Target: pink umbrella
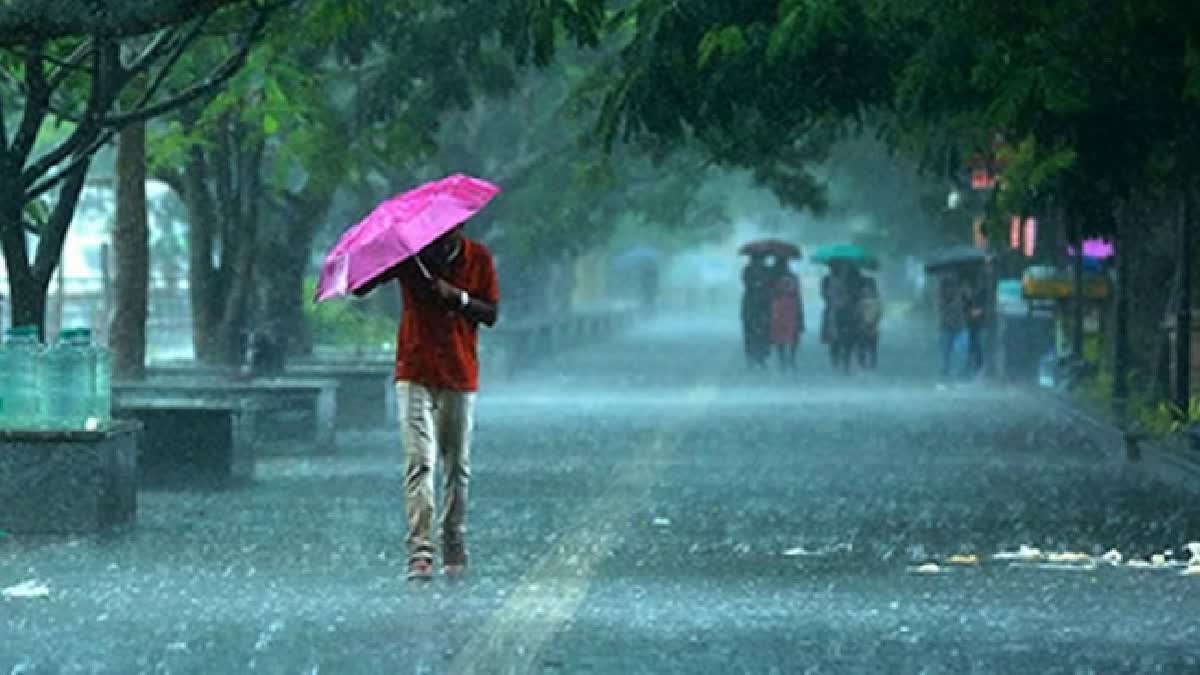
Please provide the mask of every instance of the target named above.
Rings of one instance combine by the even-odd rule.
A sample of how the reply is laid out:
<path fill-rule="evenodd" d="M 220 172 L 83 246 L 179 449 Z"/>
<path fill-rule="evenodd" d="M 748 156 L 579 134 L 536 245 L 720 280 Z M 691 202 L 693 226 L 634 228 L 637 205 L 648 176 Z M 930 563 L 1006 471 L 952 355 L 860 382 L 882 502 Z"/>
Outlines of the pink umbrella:
<path fill-rule="evenodd" d="M 486 181 L 456 173 L 444 179 L 431 182 L 381 203 L 362 221 L 346 231 L 327 255 L 323 263 L 315 295 L 315 302 L 346 295 L 369 284 L 373 280 L 397 264 L 415 255 L 435 240 L 481 210 L 499 191 L 498 187 Z"/>

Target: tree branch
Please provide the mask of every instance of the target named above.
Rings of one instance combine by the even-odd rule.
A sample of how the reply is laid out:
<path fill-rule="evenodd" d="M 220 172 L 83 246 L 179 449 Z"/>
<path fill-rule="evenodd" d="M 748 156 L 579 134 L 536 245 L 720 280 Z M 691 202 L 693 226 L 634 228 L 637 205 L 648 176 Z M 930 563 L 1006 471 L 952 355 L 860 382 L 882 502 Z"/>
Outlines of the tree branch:
<path fill-rule="evenodd" d="M 27 200 L 36 199 L 48 192 L 70 175 L 73 171 L 81 165 L 86 165 L 90 163 L 93 154 L 110 141 L 116 134 L 116 130 L 104 130 L 103 132 L 99 132 L 89 144 L 85 146 L 61 169 L 26 191 Z"/>
<path fill-rule="evenodd" d="M 207 15 L 195 23 L 185 34 L 173 34 L 169 52 L 155 50 L 153 54 L 154 59 L 159 58 L 163 53 L 167 54 L 165 61 L 144 92 L 132 109 L 134 111 L 145 107 L 153 98 L 175 66 L 179 62 L 188 46 L 196 40 L 211 15 Z M 151 61 L 146 61 L 153 55 L 148 50 L 134 67 L 140 69 L 147 67 Z"/>
<path fill-rule="evenodd" d="M 90 155 L 112 139 L 123 126 L 153 118 L 216 92 L 243 66 L 256 39 L 265 28 L 271 14 L 288 3 L 281 1 L 258 9 L 254 21 L 244 34 L 236 52 L 214 69 L 204 81 L 190 87 L 170 98 L 152 105 L 145 105 L 162 83 L 189 43 L 197 36 L 204 19 L 176 43 L 174 49 L 135 109 L 125 114 L 112 115 L 96 120 L 100 110 L 107 110 L 116 94 L 132 71 L 119 67 L 119 61 L 111 65 L 117 68 L 123 81 L 105 87 L 101 83 L 108 83 L 111 69 L 107 68 L 103 49 L 97 52 L 97 66 L 93 75 L 93 88 L 89 100 L 89 111 L 72 135 L 52 152 L 43 157 L 24 173 L 26 185 L 31 185 L 69 155 L 77 155 L 69 164 L 27 190 L 27 198 L 33 199 L 47 192 L 69 175 L 80 164 L 90 162 Z M 86 148 L 81 152 L 77 152 L 84 143 Z"/>
<path fill-rule="evenodd" d="M 151 105 L 144 105 L 149 99 L 143 97 L 143 107 L 124 114 L 110 115 L 104 121 L 104 125 L 118 129 L 123 126 L 135 122 L 147 120 L 211 95 L 217 91 L 242 68 L 246 61 L 255 41 L 267 24 L 270 14 L 282 4 L 259 9 L 254 22 L 244 35 L 235 52 L 209 74 L 203 81 L 189 87 L 167 99 Z M 175 63 L 171 62 L 159 73 L 149 92 L 151 94 L 160 86 L 168 71 Z M 176 62 L 179 56 L 174 55 Z"/>
<path fill-rule="evenodd" d="M 91 83 L 87 107 L 83 119 L 77 121 L 77 127 L 69 137 L 22 172 L 24 185 L 30 186 L 69 156 L 76 154 L 80 148 L 93 142 L 99 133 L 98 119 L 101 110 L 106 109 L 114 94 L 105 89 L 112 64 L 108 61 L 116 56 L 115 45 L 109 43 L 94 49 Z M 50 186 L 62 179 L 73 167 L 69 167 L 57 174 Z M 47 189 L 37 189 L 29 198 L 35 198 Z M 74 163 L 81 161 L 77 156 Z"/>
<path fill-rule="evenodd" d="M 34 278 L 43 284 L 47 284 L 60 259 L 68 228 L 73 217 L 76 206 L 86 178 L 90 155 L 86 155 L 84 162 L 76 164 L 66 181 L 48 220 L 38 244 L 33 269 Z"/>
<path fill-rule="evenodd" d="M 22 166 L 32 149 L 48 109 L 50 91 L 47 87 L 42 56 L 45 47 L 39 44 L 34 46 L 25 57 L 25 77 L 26 99 L 25 107 L 20 125 L 12 147 L 12 158 L 18 167 Z"/>
<path fill-rule="evenodd" d="M 121 2 L 106 2 L 101 12 L 90 9 L 95 3 L 82 3 L 77 0 L 11 0 L 0 7 L 0 47 L 8 47 L 73 36 L 102 35 L 115 39 L 148 34 L 173 26 L 182 24 L 220 9 L 245 4 L 248 0 L 125 0 Z"/>
<path fill-rule="evenodd" d="M 54 74 L 51 80 L 49 89 L 53 92 L 58 89 L 65 81 L 68 76 L 74 71 L 83 69 L 82 62 L 89 56 L 93 54 L 95 49 L 94 40 L 90 39 L 84 42 L 64 61 L 51 61 L 58 65 L 58 69 Z"/>
<path fill-rule="evenodd" d="M 6 157 L 10 149 L 7 125 L 7 113 L 4 98 L 0 98 L 0 158 Z"/>

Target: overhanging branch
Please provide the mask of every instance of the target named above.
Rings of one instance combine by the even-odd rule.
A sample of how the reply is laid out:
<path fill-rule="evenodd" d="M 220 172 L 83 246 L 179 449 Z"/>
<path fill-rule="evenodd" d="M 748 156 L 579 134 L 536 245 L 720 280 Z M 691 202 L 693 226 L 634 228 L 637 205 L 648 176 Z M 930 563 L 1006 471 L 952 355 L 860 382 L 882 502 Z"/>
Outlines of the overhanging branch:
<path fill-rule="evenodd" d="M 156 41 L 150 48 L 166 60 L 132 110 L 126 113 L 110 114 L 97 119 L 99 110 L 108 110 L 118 90 L 126 84 L 134 71 L 121 68 L 117 73 L 107 73 L 100 67 L 94 77 L 88 113 L 71 137 L 25 172 L 26 199 L 34 199 L 48 192 L 70 175 L 77 167 L 90 161 L 90 156 L 127 125 L 148 120 L 214 94 L 243 67 L 255 42 L 267 25 L 271 14 L 295 0 L 281 0 L 258 8 L 254 20 L 243 34 L 235 51 L 201 81 L 158 103 L 148 104 L 190 44 L 196 39 L 208 17 L 202 17 L 187 33 L 177 33 L 166 43 Z M 43 180 L 37 180 L 69 155 L 71 160 Z M 104 87 L 97 87 L 95 83 L 110 77 L 117 80 Z M 162 48 L 163 43 L 172 47 L 169 55 Z M 149 64 L 134 63 L 139 68 Z"/>
<path fill-rule="evenodd" d="M 147 34 L 187 22 L 222 8 L 244 4 L 249 0 L 124 0 L 120 2 L 105 2 L 102 11 L 94 11 L 94 3 L 85 3 L 78 0 L 11 0 L 0 7 L 0 47 L 9 47 L 74 36 L 78 37 L 101 34 L 114 39 Z"/>
<path fill-rule="evenodd" d="M 145 105 L 162 84 L 167 74 L 178 60 L 188 43 L 181 42 L 178 49 L 160 71 L 135 109 L 126 113 L 108 116 L 104 121 L 105 126 L 117 129 L 132 123 L 145 121 L 184 106 L 215 93 L 243 67 L 255 42 L 266 26 L 270 16 L 279 5 L 268 8 L 261 8 L 233 54 L 211 72 L 208 77 L 168 98 L 151 105 Z"/>

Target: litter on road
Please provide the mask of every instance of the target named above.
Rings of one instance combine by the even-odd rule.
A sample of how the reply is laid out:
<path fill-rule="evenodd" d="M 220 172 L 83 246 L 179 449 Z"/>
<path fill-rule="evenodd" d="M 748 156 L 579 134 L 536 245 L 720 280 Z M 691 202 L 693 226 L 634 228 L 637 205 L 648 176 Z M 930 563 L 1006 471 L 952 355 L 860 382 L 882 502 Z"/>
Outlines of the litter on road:
<path fill-rule="evenodd" d="M 0 593 L 3 597 L 11 599 L 27 599 L 48 598 L 50 593 L 49 587 L 35 580 L 30 580 L 3 589 Z"/>

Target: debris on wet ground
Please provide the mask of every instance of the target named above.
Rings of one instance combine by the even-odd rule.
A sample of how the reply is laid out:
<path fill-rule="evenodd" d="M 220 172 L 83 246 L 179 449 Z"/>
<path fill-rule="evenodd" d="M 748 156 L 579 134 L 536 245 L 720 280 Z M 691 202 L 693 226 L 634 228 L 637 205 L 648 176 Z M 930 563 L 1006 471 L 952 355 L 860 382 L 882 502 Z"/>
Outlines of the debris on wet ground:
<path fill-rule="evenodd" d="M 1194 542 L 1182 547 L 1189 553 L 1187 558 L 1177 554 L 1176 549 L 1169 549 L 1143 557 L 1126 558 L 1118 549 L 1110 549 L 1098 556 L 1074 551 L 1047 552 L 1028 544 L 1024 544 L 1014 551 L 1001 551 L 986 559 L 974 553 L 957 553 L 945 557 L 940 563 L 946 567 L 984 565 L 988 560 L 1008 563 L 1009 568 L 1069 571 L 1091 571 L 1103 566 L 1154 570 L 1177 569 L 1185 576 L 1200 576 L 1200 545 Z M 908 569 L 913 572 L 930 573 L 945 571 L 937 563 L 930 562 Z M 812 555 L 809 551 L 799 547 L 785 551 L 785 555 Z M 917 547 L 922 553 L 925 547 Z"/>
<path fill-rule="evenodd" d="M 1058 552 L 1048 554 L 1047 560 L 1052 563 L 1087 563 L 1092 561 L 1092 557 L 1087 554 L 1075 552 Z"/>
<path fill-rule="evenodd" d="M 1069 562 L 1025 562 L 1019 561 L 1010 563 L 1010 567 L 1057 571 L 1089 571 L 1097 569 L 1098 565 L 1090 559 L 1085 561 Z"/>
<path fill-rule="evenodd" d="M 1017 551 L 1006 551 L 998 553 L 992 557 L 996 560 L 1012 560 L 1029 562 L 1042 560 L 1044 556 L 1043 552 L 1039 549 L 1028 545 L 1022 544 Z"/>
<path fill-rule="evenodd" d="M 50 594 L 49 587 L 36 580 L 29 580 L 0 590 L 0 596 L 9 599 L 29 599 L 48 598 Z"/>
<path fill-rule="evenodd" d="M 786 549 L 782 554 L 785 557 L 820 557 L 833 555 L 843 553 L 851 553 L 853 550 L 853 545 L 848 543 L 838 543 L 827 546 L 821 546 L 816 548 L 810 549 L 802 545 Z"/>

